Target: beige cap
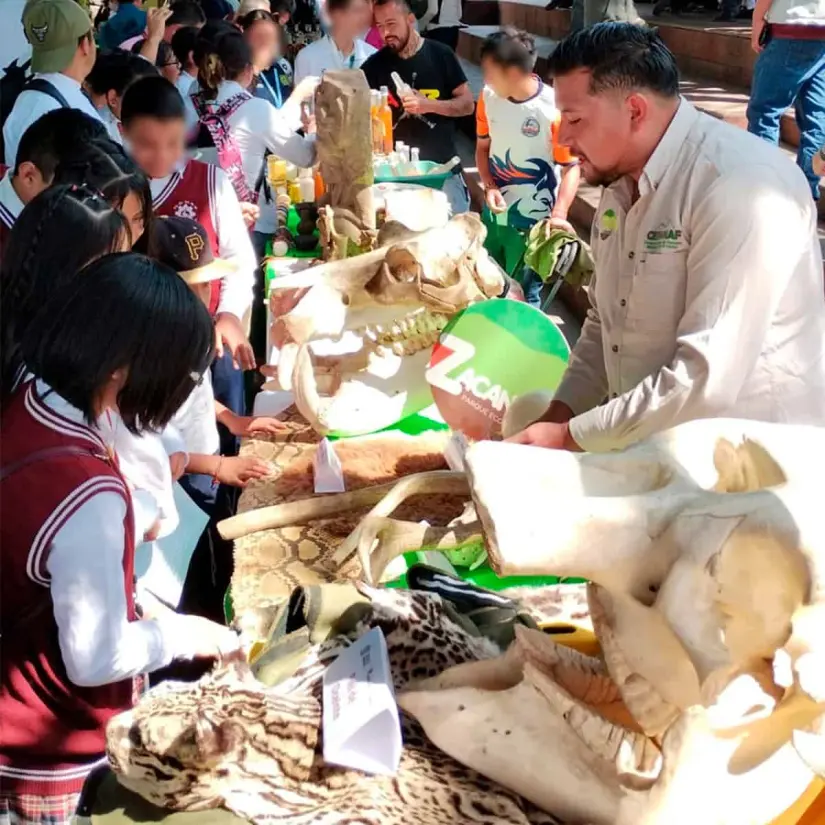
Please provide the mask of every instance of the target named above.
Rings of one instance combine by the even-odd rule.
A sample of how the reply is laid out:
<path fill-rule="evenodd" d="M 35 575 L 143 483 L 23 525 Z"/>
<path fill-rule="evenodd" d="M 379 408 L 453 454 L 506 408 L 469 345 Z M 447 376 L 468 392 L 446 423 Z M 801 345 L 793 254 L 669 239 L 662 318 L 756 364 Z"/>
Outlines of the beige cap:
<path fill-rule="evenodd" d="M 238 17 L 242 17 L 254 11 L 262 10 L 267 12 L 271 12 L 270 0 L 241 0 L 237 13 Z"/>

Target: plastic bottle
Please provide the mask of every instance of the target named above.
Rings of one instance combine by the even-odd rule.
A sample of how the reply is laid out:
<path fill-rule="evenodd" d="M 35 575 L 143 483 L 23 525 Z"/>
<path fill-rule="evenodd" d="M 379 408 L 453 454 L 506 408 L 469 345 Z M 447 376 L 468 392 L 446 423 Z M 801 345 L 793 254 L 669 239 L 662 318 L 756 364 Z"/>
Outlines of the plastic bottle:
<path fill-rule="evenodd" d="M 410 151 L 410 173 L 414 175 L 421 175 L 420 160 L 420 151 L 418 147 L 412 147 Z"/>
<path fill-rule="evenodd" d="M 376 90 L 371 90 L 370 95 L 370 109 L 372 136 L 372 149 L 374 154 L 383 152 L 383 122 L 380 115 L 381 109 L 381 93 Z"/>
<path fill-rule="evenodd" d="M 393 150 L 393 136 L 392 113 L 389 106 L 389 91 L 387 86 L 380 87 L 380 116 L 383 127 L 383 150 L 385 154 L 390 154 Z"/>
<path fill-rule="evenodd" d="M 321 176 L 320 168 L 316 168 L 314 174 L 315 196 L 316 202 L 324 194 L 326 190 L 322 175 Z"/>
<path fill-rule="evenodd" d="M 300 188 L 301 202 L 306 203 L 311 203 L 315 202 L 315 182 L 312 169 L 308 168 L 302 168 L 299 173 L 298 184 Z"/>

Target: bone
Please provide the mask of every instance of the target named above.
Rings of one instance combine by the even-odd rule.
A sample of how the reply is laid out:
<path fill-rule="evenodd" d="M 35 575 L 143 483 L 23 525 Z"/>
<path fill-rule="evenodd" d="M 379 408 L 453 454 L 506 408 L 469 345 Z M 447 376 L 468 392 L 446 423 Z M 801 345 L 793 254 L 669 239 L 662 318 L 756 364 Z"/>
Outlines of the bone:
<path fill-rule="evenodd" d="M 365 518 L 359 526 L 359 537 L 357 551 L 362 567 L 365 580 L 368 584 L 379 584 L 386 568 L 393 559 L 406 552 L 418 549 L 425 546 L 440 549 L 449 549 L 482 535 L 480 523 L 474 521 L 468 524 L 452 523 L 444 527 L 435 527 L 426 523 L 405 522 L 377 516 Z"/>
<path fill-rule="evenodd" d="M 462 494 L 467 490 L 464 474 L 445 470 L 427 472 L 409 476 L 402 481 L 372 486 L 344 493 L 322 496 L 274 505 L 234 516 L 218 523 L 218 530 L 223 539 L 232 540 L 257 532 L 330 517 L 340 513 L 363 508 L 388 499 L 404 481 L 410 483 L 416 487 L 409 495 L 424 492 Z"/>
<path fill-rule="evenodd" d="M 361 523 L 344 541 L 333 556 L 333 561 L 339 565 L 343 564 L 357 550 L 361 535 L 361 526 L 377 517 L 389 517 L 395 509 L 409 497 L 420 494 L 459 495 L 468 495 L 467 478 L 463 472 L 445 471 L 434 471 L 432 472 L 415 474 L 402 479 L 377 503 Z"/>

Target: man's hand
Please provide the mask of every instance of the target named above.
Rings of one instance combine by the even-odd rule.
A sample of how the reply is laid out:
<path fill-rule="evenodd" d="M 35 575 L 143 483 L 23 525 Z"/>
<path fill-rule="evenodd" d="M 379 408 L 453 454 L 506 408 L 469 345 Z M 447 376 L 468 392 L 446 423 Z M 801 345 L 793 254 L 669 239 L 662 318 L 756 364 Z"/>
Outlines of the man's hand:
<path fill-rule="evenodd" d="M 147 40 L 156 42 L 160 42 L 163 38 L 165 31 L 166 22 L 172 14 L 172 9 L 168 7 L 160 7 L 156 8 L 152 8 L 147 11 Z"/>
<path fill-rule="evenodd" d="M 245 225 L 250 229 L 254 226 L 257 221 L 260 214 L 260 207 L 256 204 L 248 202 L 241 202 L 240 205 L 243 218 Z"/>
<path fill-rule="evenodd" d="M 186 470 L 187 460 L 187 454 L 183 452 L 176 452 L 169 455 L 170 470 L 173 481 L 179 480 Z"/>
<path fill-rule="evenodd" d="M 273 474 L 273 468 L 269 463 L 254 457 L 220 457 L 215 471 L 215 476 L 220 483 L 235 487 L 245 487 L 249 481 L 264 478 Z"/>
<path fill-rule="evenodd" d="M 176 626 L 180 624 L 181 638 L 186 638 L 189 643 L 189 656 L 196 658 L 225 658 L 237 653 L 240 648 L 240 638 L 236 633 L 225 627 L 202 617 L 193 615 L 176 616 L 174 620 Z"/>
<path fill-rule="evenodd" d="M 406 94 L 401 97 L 401 102 L 406 112 L 412 115 L 423 115 L 432 111 L 431 102 L 428 98 L 417 91 L 412 89 Z"/>
<path fill-rule="evenodd" d="M 250 370 L 255 369 L 256 363 L 253 350 L 245 334 L 240 320 L 233 313 L 226 312 L 217 314 L 215 327 L 216 331 L 217 351 L 218 356 L 223 356 L 224 346 L 229 350 L 236 366 L 243 370 Z"/>
<path fill-rule="evenodd" d="M 521 432 L 505 440 L 510 443 L 522 444 L 569 451 L 574 452 L 581 452 L 581 448 L 575 442 L 569 432 L 569 423 L 538 422 L 529 426 Z"/>
<path fill-rule="evenodd" d="M 157 517 L 149 529 L 145 531 L 143 538 L 143 542 L 151 542 L 156 540 L 160 534 L 161 526 L 161 521 L 159 517 Z"/>
<path fill-rule="evenodd" d="M 238 437 L 252 437 L 258 435 L 277 435 L 287 429 L 284 423 L 275 418 L 262 416 L 242 416 L 233 414 L 224 414 L 222 421 L 232 434 Z"/>
<path fill-rule="evenodd" d="M 751 33 L 751 48 L 756 54 L 760 54 L 764 48 L 760 41 L 764 30 L 767 25 L 767 21 L 763 19 L 761 22 L 753 21 Z"/>
<path fill-rule="evenodd" d="M 569 233 L 575 236 L 577 234 L 574 228 L 565 217 L 554 216 L 552 214 L 550 217 L 544 220 L 543 225 L 545 238 L 549 239 L 551 232 L 556 229 L 559 229 Z"/>
<path fill-rule="evenodd" d="M 556 423 L 566 423 L 574 417 L 573 411 L 566 403 L 556 400 L 550 402 L 546 411 L 539 420 L 541 422 Z"/>
<path fill-rule="evenodd" d="M 485 195 L 486 203 L 492 213 L 497 214 L 505 212 L 507 208 L 504 197 L 501 191 L 495 187 L 489 187 L 486 191 Z"/>

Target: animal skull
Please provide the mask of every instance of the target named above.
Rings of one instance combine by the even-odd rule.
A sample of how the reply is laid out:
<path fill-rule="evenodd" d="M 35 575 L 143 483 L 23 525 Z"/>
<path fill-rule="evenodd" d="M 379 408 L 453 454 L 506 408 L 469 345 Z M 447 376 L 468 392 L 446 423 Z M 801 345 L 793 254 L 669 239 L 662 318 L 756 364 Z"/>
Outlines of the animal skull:
<path fill-rule="evenodd" d="M 330 262 L 294 276 L 275 280 L 269 297 L 274 318 L 272 342 L 280 351 L 277 378 L 280 388 L 294 391 L 297 408 L 318 432 L 352 435 L 377 431 L 428 405 L 431 398 L 424 374 L 434 343 L 452 315 L 472 303 L 503 294 L 506 277 L 483 249 L 485 230 L 477 215 L 457 215 L 444 226 L 417 234 L 390 224 L 384 227 L 378 244 L 391 244 L 354 258 Z"/>

